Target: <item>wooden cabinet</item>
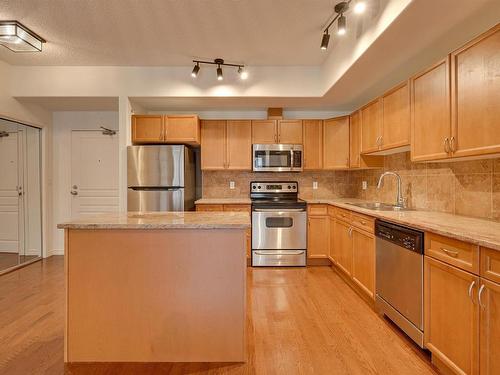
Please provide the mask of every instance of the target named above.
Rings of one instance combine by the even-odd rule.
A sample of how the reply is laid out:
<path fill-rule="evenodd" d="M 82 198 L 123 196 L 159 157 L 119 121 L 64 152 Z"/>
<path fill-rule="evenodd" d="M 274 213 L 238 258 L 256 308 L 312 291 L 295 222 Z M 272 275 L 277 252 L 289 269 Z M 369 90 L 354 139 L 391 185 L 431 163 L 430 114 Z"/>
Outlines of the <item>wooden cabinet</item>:
<path fill-rule="evenodd" d="M 194 145 L 200 145 L 200 125 L 198 116 L 194 115 L 180 115 L 176 116 L 166 115 L 132 115 L 132 144 L 155 144 L 176 143 Z"/>
<path fill-rule="evenodd" d="M 361 108 L 360 112 L 361 116 L 361 153 L 369 153 L 379 151 L 381 132 L 382 116 L 381 103 L 380 99 L 377 99 Z"/>
<path fill-rule="evenodd" d="M 269 144 L 278 143 L 278 137 L 277 120 L 252 120 L 252 144 Z"/>
<path fill-rule="evenodd" d="M 196 204 L 196 211 L 206 211 L 213 212 L 211 211 L 220 212 L 224 211 L 224 206 L 221 204 Z"/>
<path fill-rule="evenodd" d="M 385 93 L 381 98 L 382 114 L 382 127 L 379 142 L 379 150 L 390 150 L 410 145 L 410 99 L 408 81 Z"/>
<path fill-rule="evenodd" d="M 481 279 L 481 288 L 484 288 L 481 292 L 480 309 L 480 368 L 479 373 L 482 375 L 487 375 L 500 374 L 500 357 L 499 353 L 500 333 L 500 284 Z"/>
<path fill-rule="evenodd" d="M 303 165 L 304 170 L 319 170 L 323 168 L 323 120 L 303 120 L 303 130 L 304 166 Z"/>
<path fill-rule="evenodd" d="M 370 298 L 374 299 L 375 285 L 375 239 L 374 235 L 363 230 L 354 228 L 351 230 L 352 236 L 352 279 Z"/>
<path fill-rule="evenodd" d="M 479 305 L 474 300 L 480 281 L 478 277 L 470 273 L 441 262 L 425 255 L 424 264 L 424 341 L 426 346 L 439 361 L 458 374 L 478 374 L 479 368 L 479 347 L 478 343 L 479 333 Z"/>
<path fill-rule="evenodd" d="M 162 115 L 132 115 L 132 144 L 149 144 L 160 143 L 163 141 L 164 125 L 164 119 Z"/>
<path fill-rule="evenodd" d="M 451 134 L 450 99 L 449 58 L 446 58 L 430 68 L 419 74 L 411 78 L 411 155 L 412 161 L 416 161 L 433 160 L 447 158 L 451 156 L 450 140 Z"/>
<path fill-rule="evenodd" d="M 303 139 L 302 120 L 278 120 L 277 128 L 278 132 L 278 143 L 287 144 L 303 144 Z"/>
<path fill-rule="evenodd" d="M 226 121 L 222 120 L 202 120 L 201 127 L 201 170 L 222 170 L 226 168 L 226 160 L 227 156 L 226 149 Z"/>
<path fill-rule="evenodd" d="M 480 248 L 480 273 L 481 277 L 488 279 L 492 281 L 500 284 L 500 251 L 486 248 Z"/>
<path fill-rule="evenodd" d="M 323 169 L 349 169 L 349 136 L 350 138 L 349 129 L 349 115 L 337 118 L 324 120 L 323 129 Z"/>
<path fill-rule="evenodd" d="M 426 233 L 425 238 L 425 254 L 442 261 L 469 272 L 477 274 L 479 273 L 479 249 L 477 245 L 475 245 L 432 233 Z"/>
<path fill-rule="evenodd" d="M 307 245 L 308 258 L 311 259 L 318 258 L 327 259 L 329 252 L 329 218 L 327 215 L 327 205 L 308 205 L 308 222 Z"/>
<path fill-rule="evenodd" d="M 226 153 L 227 151 L 226 161 L 227 169 L 234 170 L 251 170 L 252 164 L 251 135 L 252 129 L 250 120 L 227 120 L 226 138 Z"/>
<path fill-rule="evenodd" d="M 225 169 L 238 170 L 251 170 L 251 122 L 248 120 L 203 120 L 201 126 L 201 170 L 221 170 Z"/>
<path fill-rule="evenodd" d="M 302 120 L 252 120 L 252 144 L 272 144 L 276 143 L 295 144 L 303 144 L 302 125 Z"/>
<path fill-rule="evenodd" d="M 335 221 L 334 234 L 335 232 L 334 241 L 334 245 L 335 251 L 337 255 L 337 266 L 344 272 L 349 276 L 351 276 L 352 268 L 352 246 L 351 233 L 352 229 L 349 223 L 336 219 Z"/>
<path fill-rule="evenodd" d="M 328 214 L 329 222 L 329 256 L 331 261 L 335 264 L 338 262 L 338 254 L 334 239 L 335 239 L 335 219 L 334 212 Z"/>
<path fill-rule="evenodd" d="M 500 153 L 500 127 L 498 121 L 500 115 L 500 23 L 498 25 L 451 54 L 451 89 L 451 110 L 452 116 L 451 149 L 454 157 L 475 156 L 489 154 Z"/>
<path fill-rule="evenodd" d="M 349 167 L 352 169 L 358 169 L 379 168 L 383 167 L 384 160 L 383 156 L 361 155 L 361 115 L 360 111 L 356 111 L 350 115 L 350 122 L 349 163 Z"/>

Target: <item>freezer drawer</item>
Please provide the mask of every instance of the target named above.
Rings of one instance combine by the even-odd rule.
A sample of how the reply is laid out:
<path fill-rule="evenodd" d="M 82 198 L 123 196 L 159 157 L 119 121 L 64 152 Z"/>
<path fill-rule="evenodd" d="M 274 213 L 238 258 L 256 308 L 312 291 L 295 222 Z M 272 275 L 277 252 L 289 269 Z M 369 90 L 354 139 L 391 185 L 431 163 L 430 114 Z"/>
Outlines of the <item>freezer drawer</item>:
<path fill-rule="evenodd" d="M 184 188 L 166 189 L 135 189 L 129 188 L 127 198 L 128 211 L 184 211 Z"/>

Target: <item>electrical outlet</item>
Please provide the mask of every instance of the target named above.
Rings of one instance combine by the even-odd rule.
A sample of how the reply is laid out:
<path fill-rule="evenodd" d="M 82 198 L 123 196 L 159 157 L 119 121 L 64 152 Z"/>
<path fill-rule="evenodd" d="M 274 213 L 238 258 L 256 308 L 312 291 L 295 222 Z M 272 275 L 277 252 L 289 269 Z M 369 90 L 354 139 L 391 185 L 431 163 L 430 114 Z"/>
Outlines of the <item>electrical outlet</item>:
<path fill-rule="evenodd" d="M 314 190 L 318 189 L 318 182 L 317 181 L 313 181 L 313 188 Z"/>
<path fill-rule="evenodd" d="M 229 186 L 230 189 L 235 189 L 235 182 L 234 181 L 230 181 Z"/>
<path fill-rule="evenodd" d="M 368 185 L 367 187 L 367 181 L 362 181 L 362 188 L 363 190 L 367 190 Z"/>

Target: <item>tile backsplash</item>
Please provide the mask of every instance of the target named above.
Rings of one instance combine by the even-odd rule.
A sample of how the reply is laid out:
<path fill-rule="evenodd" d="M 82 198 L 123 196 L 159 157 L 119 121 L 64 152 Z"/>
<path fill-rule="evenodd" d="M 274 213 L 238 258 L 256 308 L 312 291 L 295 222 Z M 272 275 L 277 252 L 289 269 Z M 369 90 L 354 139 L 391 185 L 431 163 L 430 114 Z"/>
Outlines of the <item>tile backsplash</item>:
<path fill-rule="evenodd" d="M 203 171 L 203 198 L 236 198 L 249 196 L 249 183 L 254 180 L 293 180 L 299 182 L 300 195 L 305 198 L 322 198 L 349 197 L 389 203 L 394 203 L 396 196 L 396 179 L 390 175 L 385 178 L 384 185 L 379 191 L 376 187 L 378 179 L 383 171 L 395 171 L 401 175 L 403 194 L 407 199 L 408 206 L 412 208 L 452 213 L 461 215 L 500 220 L 500 158 L 468 161 L 429 163 L 411 163 L 409 152 L 385 156 L 384 169 L 352 171 L 327 171 L 292 173 L 258 173 L 234 171 Z M 318 181 L 318 190 L 312 190 L 313 181 Z M 367 190 L 362 190 L 362 181 L 367 181 Z M 235 189 L 229 189 L 230 180 L 235 182 Z"/>

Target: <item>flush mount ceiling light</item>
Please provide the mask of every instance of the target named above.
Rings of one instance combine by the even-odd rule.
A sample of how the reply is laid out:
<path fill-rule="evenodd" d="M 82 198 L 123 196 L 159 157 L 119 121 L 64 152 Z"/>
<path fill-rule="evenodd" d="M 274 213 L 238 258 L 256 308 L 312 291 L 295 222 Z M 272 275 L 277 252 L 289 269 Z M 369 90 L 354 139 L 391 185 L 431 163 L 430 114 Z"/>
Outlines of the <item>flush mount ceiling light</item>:
<path fill-rule="evenodd" d="M 327 50 L 329 42 L 330 36 L 329 30 L 332 26 L 337 20 L 337 34 L 342 35 L 346 34 L 347 30 L 347 22 L 345 14 L 348 10 L 353 0 L 348 0 L 336 4 L 334 8 L 335 14 L 331 20 L 324 29 L 320 47 L 321 50 Z M 359 0 L 354 1 L 354 11 L 357 15 L 363 13 L 366 9 L 366 5 L 365 1 Z"/>
<path fill-rule="evenodd" d="M 192 60 L 195 64 L 191 74 L 193 78 L 197 77 L 201 68 L 199 64 L 217 65 L 216 74 L 217 80 L 222 81 L 223 79 L 223 73 L 222 66 L 236 67 L 238 68 L 237 72 L 238 72 L 240 79 L 244 80 L 248 78 L 248 73 L 245 69 L 244 65 L 239 64 L 235 64 L 225 63 L 223 59 L 217 58 L 212 61 Z"/>
<path fill-rule="evenodd" d="M 42 44 L 46 42 L 45 40 L 29 29 L 17 21 L 0 21 L 0 44 L 14 52 L 42 52 Z"/>

